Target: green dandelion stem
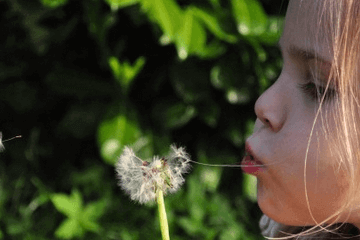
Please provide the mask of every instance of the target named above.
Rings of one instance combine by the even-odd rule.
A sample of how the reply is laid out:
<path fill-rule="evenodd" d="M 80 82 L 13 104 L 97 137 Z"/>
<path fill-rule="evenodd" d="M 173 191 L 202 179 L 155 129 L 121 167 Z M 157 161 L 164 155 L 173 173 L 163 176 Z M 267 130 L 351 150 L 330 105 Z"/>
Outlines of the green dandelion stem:
<path fill-rule="evenodd" d="M 159 213 L 160 225 L 162 235 L 162 239 L 165 240 L 170 240 L 169 233 L 167 218 L 165 207 L 164 199 L 162 190 L 158 190 L 157 193 L 157 200 Z"/>

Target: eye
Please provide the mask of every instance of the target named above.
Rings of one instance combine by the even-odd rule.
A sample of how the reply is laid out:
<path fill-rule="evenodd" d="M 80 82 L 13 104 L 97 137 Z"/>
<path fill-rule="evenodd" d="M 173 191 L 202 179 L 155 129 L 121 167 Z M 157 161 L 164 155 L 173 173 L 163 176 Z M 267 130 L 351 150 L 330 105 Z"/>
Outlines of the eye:
<path fill-rule="evenodd" d="M 316 100 L 320 100 L 319 101 L 324 97 L 325 102 L 326 101 L 331 100 L 336 96 L 336 92 L 335 90 L 330 88 L 330 86 L 326 91 L 326 88 L 322 86 L 317 85 L 313 82 L 309 82 L 305 83 L 302 83 L 298 84 L 299 87 L 304 94 L 309 97 L 312 101 Z M 324 95 L 325 93 L 325 97 Z"/>

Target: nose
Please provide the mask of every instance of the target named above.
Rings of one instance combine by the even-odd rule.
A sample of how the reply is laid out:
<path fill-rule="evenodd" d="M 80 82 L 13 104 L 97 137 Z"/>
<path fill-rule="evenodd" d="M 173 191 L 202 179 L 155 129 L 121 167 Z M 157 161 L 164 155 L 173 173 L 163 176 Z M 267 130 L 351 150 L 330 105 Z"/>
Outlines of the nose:
<path fill-rule="evenodd" d="M 283 91 L 285 90 L 282 86 L 280 77 L 275 83 L 260 96 L 257 100 L 255 104 L 255 112 L 258 118 L 265 126 L 269 127 L 272 131 L 276 132 L 280 131 L 284 124 L 286 117 L 286 102 L 283 97 L 285 92 Z"/>

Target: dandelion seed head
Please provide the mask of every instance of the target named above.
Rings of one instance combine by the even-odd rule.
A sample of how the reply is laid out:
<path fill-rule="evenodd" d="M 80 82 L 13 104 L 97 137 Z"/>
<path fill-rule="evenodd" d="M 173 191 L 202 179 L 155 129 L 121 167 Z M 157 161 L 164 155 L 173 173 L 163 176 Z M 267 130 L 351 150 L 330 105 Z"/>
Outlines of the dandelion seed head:
<path fill-rule="evenodd" d="M 190 157 L 182 147 L 178 148 L 174 145 L 171 145 L 170 152 L 167 157 L 161 158 L 157 156 L 154 156 L 151 162 L 144 161 L 137 157 L 131 148 L 127 147 L 124 148 L 123 152 L 115 166 L 116 172 L 120 187 L 129 195 L 132 200 L 137 201 L 142 204 L 151 201 L 155 200 L 157 190 L 162 190 L 165 196 L 168 192 L 172 193 L 176 192 L 185 181 L 183 174 L 188 172 L 190 168 Z"/>

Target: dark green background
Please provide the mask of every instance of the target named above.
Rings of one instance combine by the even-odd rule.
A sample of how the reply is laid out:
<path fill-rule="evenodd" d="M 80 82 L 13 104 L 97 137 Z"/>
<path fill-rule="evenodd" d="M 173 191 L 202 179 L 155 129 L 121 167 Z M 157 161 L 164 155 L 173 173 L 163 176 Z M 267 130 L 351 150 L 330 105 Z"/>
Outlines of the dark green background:
<path fill-rule="evenodd" d="M 287 1 L 281 0 L 187 0 L 38 0 L 1 0 L 0 5 L 0 129 L 5 139 L 21 134 L 23 138 L 3 143 L 7 149 L 0 156 L 0 239 L 161 239 L 156 206 L 136 204 L 118 187 L 113 165 L 125 145 L 133 147 L 141 158 L 147 159 L 154 155 L 166 154 L 172 142 L 185 147 L 195 161 L 216 164 L 233 164 L 241 161 L 244 151 L 244 141 L 251 134 L 255 116 L 253 108 L 256 99 L 278 76 L 282 63 L 276 44 L 281 32 Z M 244 175 L 239 168 L 211 168 L 193 164 L 192 171 L 186 175 L 186 181 L 181 190 L 165 199 L 168 215 L 171 239 L 260 239 L 258 221 L 261 214 L 256 203 L 254 178 Z"/>

